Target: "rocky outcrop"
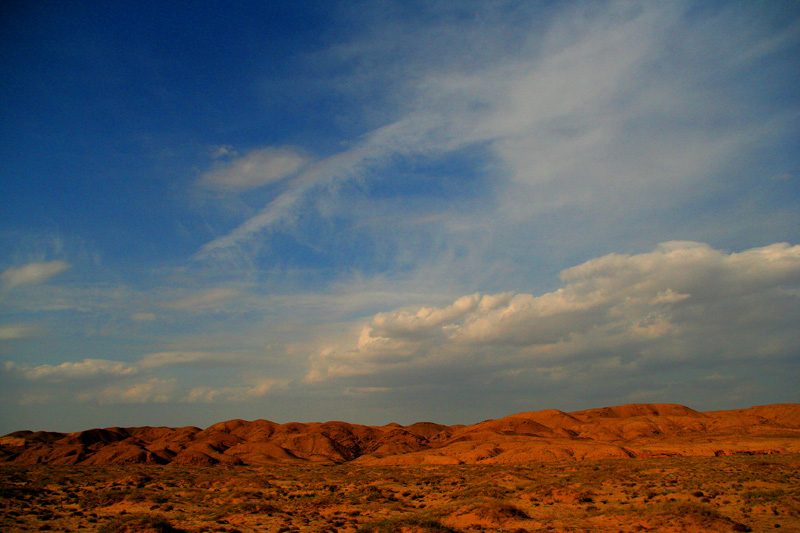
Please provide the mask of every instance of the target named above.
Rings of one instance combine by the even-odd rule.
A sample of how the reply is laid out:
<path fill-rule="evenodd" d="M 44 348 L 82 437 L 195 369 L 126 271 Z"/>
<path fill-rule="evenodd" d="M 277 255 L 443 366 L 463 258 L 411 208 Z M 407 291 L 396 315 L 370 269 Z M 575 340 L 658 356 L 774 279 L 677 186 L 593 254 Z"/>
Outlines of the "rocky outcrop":
<path fill-rule="evenodd" d="M 0 462 L 24 465 L 41 464 L 64 465 L 163 464 L 210 466 L 217 465 L 296 463 L 384 465 L 522 463 L 526 462 L 674 456 L 721 456 L 726 455 L 800 452 L 800 404 L 781 404 L 726 411 L 699 412 L 677 404 L 633 404 L 567 413 L 553 409 L 516 414 L 467 426 L 447 426 L 424 421 L 409 425 L 366 426 L 342 422 L 280 424 L 264 420 L 248 421 L 236 419 L 215 424 L 204 430 L 196 427 L 173 428 L 153 427 L 94 429 L 72 433 L 18 431 L 0 438 Z"/>

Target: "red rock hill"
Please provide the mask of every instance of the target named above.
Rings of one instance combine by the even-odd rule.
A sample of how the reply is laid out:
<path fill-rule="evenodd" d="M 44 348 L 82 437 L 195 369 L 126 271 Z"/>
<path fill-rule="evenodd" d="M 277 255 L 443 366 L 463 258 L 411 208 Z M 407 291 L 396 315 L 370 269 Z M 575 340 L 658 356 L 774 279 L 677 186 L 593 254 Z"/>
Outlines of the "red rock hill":
<path fill-rule="evenodd" d="M 28 465 L 33 464 L 72 465 L 153 464 L 204 465 L 227 464 L 264 464 L 306 462 L 329 464 L 349 462 L 364 465 L 495 463 L 672 456 L 703 456 L 800 452 L 800 404 L 780 404 L 725 411 L 701 412 L 676 404 L 631 404 L 569 413 L 553 410 L 528 412 L 466 426 L 447 426 L 426 422 L 407 425 L 367 426 L 340 422 L 279 424 L 265 420 L 230 420 L 202 429 L 195 427 L 172 428 L 152 427 L 94 429 L 72 433 L 18 431 L 0 438 L 0 462 Z"/>

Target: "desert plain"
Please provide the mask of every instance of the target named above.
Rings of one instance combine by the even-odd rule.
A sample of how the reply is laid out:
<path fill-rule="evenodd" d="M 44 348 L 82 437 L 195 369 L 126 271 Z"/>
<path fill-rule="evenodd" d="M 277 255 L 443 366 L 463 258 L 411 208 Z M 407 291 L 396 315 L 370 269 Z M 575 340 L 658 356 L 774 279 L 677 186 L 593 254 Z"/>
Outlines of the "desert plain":
<path fill-rule="evenodd" d="M 676 404 L 634 404 L 569 413 L 553 410 L 528 412 L 465 426 L 447 426 L 428 422 L 409 425 L 366 426 L 342 422 L 277 424 L 266 420 L 232 420 L 204 428 L 104 428 L 71 433 L 19 431 L 0 438 L 0 531 L 42 531 L 131 532 L 136 531 L 235 532 L 451 532 L 502 531 L 603 532 L 800 531 L 800 404 L 785 404 L 703 413 Z"/>

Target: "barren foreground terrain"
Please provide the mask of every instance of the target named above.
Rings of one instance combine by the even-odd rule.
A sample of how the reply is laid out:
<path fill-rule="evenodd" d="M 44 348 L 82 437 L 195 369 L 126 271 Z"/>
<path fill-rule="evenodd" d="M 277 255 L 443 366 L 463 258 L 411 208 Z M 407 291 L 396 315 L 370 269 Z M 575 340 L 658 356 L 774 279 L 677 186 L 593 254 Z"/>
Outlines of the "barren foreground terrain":
<path fill-rule="evenodd" d="M 0 438 L 0 531 L 192 532 L 347 532 L 351 533 L 513 531 L 659 532 L 800 531 L 800 404 L 785 404 L 703 413 L 675 404 L 634 404 L 569 413 L 553 410 L 523 413 L 466 426 L 447 426 L 427 422 L 408 425 L 365 426 L 343 422 L 277 424 L 266 420 L 221 422 L 208 428 L 107 428 L 68 433 L 19 431 Z"/>
<path fill-rule="evenodd" d="M 81 531 L 120 532 L 131 531 L 243 532 L 425 532 L 482 531 L 661 532 L 800 531 L 800 454 L 782 455 L 568 461 L 506 465 L 362 466 L 347 464 L 332 466 L 315 465 L 231 466 L 218 467 L 129 465 L 125 466 L 29 466 L 7 465 L 0 467 L 0 530 L 9 532 L 36 531 Z"/>

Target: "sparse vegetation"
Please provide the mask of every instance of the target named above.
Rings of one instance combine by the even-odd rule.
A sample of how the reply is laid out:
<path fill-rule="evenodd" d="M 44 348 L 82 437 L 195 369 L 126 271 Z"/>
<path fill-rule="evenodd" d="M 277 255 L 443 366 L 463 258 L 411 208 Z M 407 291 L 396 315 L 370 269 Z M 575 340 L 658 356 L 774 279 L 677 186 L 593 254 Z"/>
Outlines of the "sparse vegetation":
<path fill-rule="evenodd" d="M 743 495 L 743 500 L 745 504 L 750 505 L 763 504 L 770 503 L 781 500 L 787 496 L 786 491 L 780 487 L 776 489 L 754 489 L 746 491 Z"/>
<path fill-rule="evenodd" d="M 116 503 L 123 502 L 130 493 L 130 491 L 117 488 L 113 488 L 108 490 L 104 490 L 97 492 L 88 492 L 83 495 L 79 501 L 79 505 L 81 508 L 89 510 L 101 507 L 107 507 Z"/>
<path fill-rule="evenodd" d="M 177 533 L 180 531 L 172 526 L 168 519 L 160 515 L 132 514 L 134 515 L 125 515 L 114 519 L 99 528 L 98 533 Z"/>
<path fill-rule="evenodd" d="M 404 517 L 385 519 L 366 524 L 358 529 L 356 533 L 396 533 L 400 532 L 417 533 L 459 533 L 459 530 L 442 524 L 435 520 L 413 516 L 408 517 Z"/>
<path fill-rule="evenodd" d="M 692 532 L 800 531 L 800 455 L 787 454 L 764 457 L 741 456 L 694 458 L 677 457 L 643 460 L 614 460 L 516 465 L 471 465 L 380 467 L 296 465 L 244 466 L 225 468 L 154 466 L 118 466 L 100 467 L 0 466 L 0 530 L 14 533 L 41 531 L 79 531 L 102 533 L 184 531 L 188 533 L 298 533 L 306 531 L 345 533 L 401 532 L 558 531 L 634 532 L 667 527 Z"/>

